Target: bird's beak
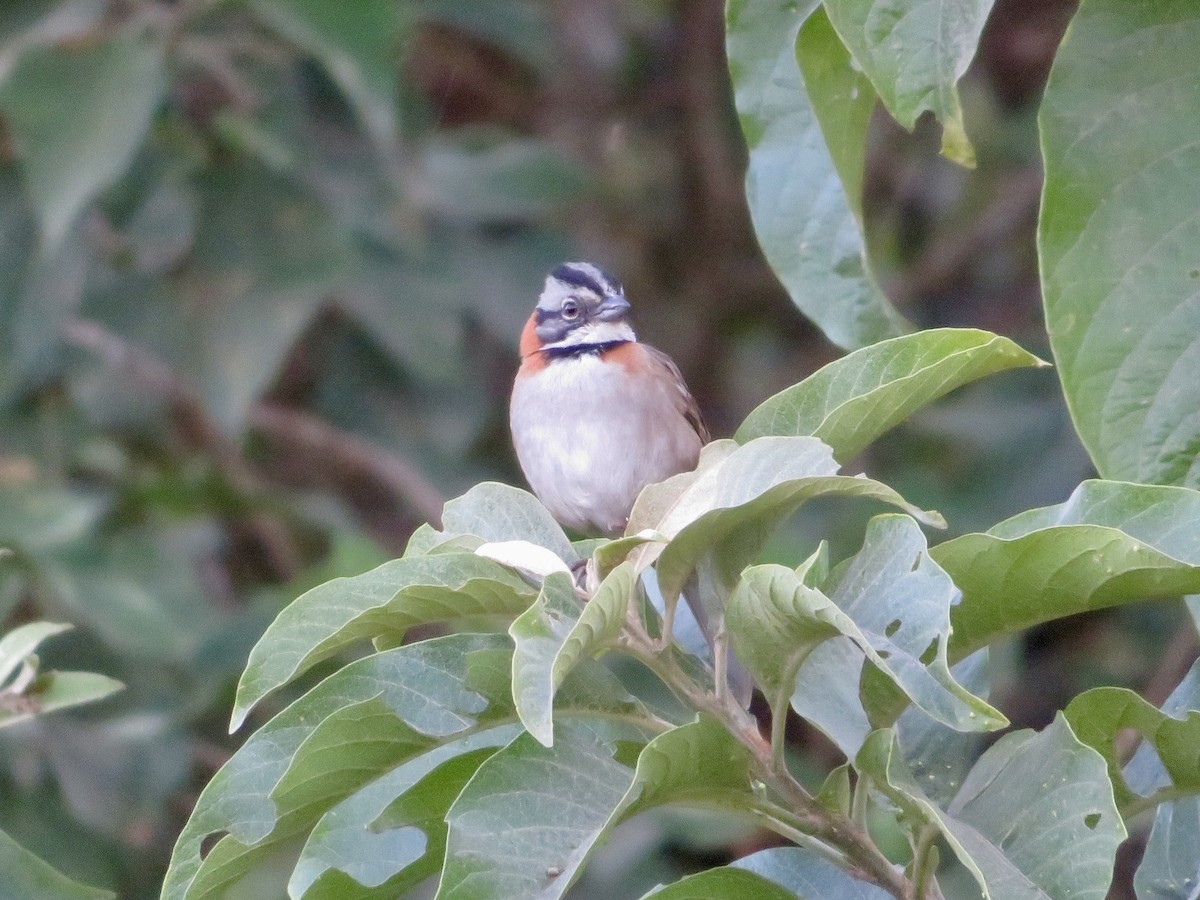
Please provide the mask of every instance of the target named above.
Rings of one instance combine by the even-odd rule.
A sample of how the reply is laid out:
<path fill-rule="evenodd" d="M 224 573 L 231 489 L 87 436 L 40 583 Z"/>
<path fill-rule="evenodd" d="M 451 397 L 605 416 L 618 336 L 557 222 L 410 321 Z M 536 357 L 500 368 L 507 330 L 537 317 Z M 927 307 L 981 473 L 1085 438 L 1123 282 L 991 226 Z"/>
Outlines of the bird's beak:
<path fill-rule="evenodd" d="M 606 297 L 595 311 L 594 318 L 607 322 L 619 321 L 627 315 L 631 307 L 627 300 L 621 294 L 614 294 Z"/>

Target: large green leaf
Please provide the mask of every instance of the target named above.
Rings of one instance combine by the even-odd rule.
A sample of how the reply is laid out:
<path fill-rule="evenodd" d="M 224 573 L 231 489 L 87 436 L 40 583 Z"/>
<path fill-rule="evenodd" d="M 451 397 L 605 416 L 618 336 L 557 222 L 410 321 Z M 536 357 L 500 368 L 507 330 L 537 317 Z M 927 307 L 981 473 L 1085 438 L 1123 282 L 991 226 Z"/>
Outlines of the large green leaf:
<path fill-rule="evenodd" d="M 838 461 L 846 462 L 868 444 L 924 406 L 956 388 L 987 375 L 1012 368 L 1039 365 L 1040 361 L 1006 338 L 975 329 L 934 329 L 906 335 L 865 347 L 824 366 L 813 375 L 761 403 L 740 426 L 735 438 L 741 443 L 762 435 L 813 435 L 829 445 Z"/>
<path fill-rule="evenodd" d="M 315 56 L 352 103 L 368 134 L 383 148 L 392 149 L 396 140 L 398 58 L 401 27 L 400 7 L 391 0 L 356 0 L 353 16 L 337 5 L 318 0 L 250 0 L 251 9 L 286 37 Z"/>
<path fill-rule="evenodd" d="M 892 489 L 864 477 L 839 475 L 829 447 L 813 437 L 761 437 L 730 451 L 726 441 L 708 445 L 696 476 L 654 527 L 671 539 L 657 562 L 658 580 L 664 596 L 670 601 L 679 596 L 688 577 L 708 554 L 712 553 L 715 577 L 726 595 L 733 589 L 743 568 L 760 552 L 774 527 L 815 496 L 863 497 L 891 504 L 932 525 L 944 524 L 936 513 L 926 513 L 908 504 Z M 704 465 L 709 454 L 719 458 L 714 465 Z"/>
<path fill-rule="evenodd" d="M 1173 803 L 1164 803 L 1158 807 L 1141 863 L 1134 877 L 1134 887 L 1138 900 L 1188 900 L 1195 895 L 1195 886 L 1200 883 L 1200 853 L 1196 852 L 1200 844 L 1200 797 L 1192 796 Z"/>
<path fill-rule="evenodd" d="M 963 601 L 952 612 L 951 657 L 957 659 L 1003 636 L 1055 618 L 1147 598 L 1200 592 L 1200 492 L 1179 488 L 1091 480 L 1079 486 L 1066 503 L 1022 513 L 993 527 L 988 533 L 965 535 L 932 548 L 931 555 L 951 576 L 963 592 Z"/>
<path fill-rule="evenodd" d="M 599 839 L 614 807 L 619 803 L 632 781 L 631 757 L 653 734 L 635 726 L 585 721 L 559 721 L 554 749 L 544 747 L 527 733 L 486 761 L 449 810 L 446 858 L 437 899 L 560 897 L 574 880 L 585 858 Z"/>
<path fill-rule="evenodd" d="M 961 786 L 967 772 L 986 746 L 987 736 L 981 733 L 956 731 L 936 721 L 917 706 L 911 706 L 894 722 L 897 738 L 906 763 L 925 795 L 944 808 L 949 804 Z M 974 695 L 985 700 L 989 700 L 988 649 L 982 649 L 956 664 L 951 671 L 956 680 Z"/>
<path fill-rule="evenodd" d="M 335 579 L 310 590 L 282 611 L 253 649 L 240 681 L 230 728 L 237 729 L 258 700 L 321 661 L 354 644 L 381 636 L 398 640 L 414 625 L 457 618 L 487 616 L 509 619 L 523 612 L 536 597 L 534 590 L 519 577 L 499 565 L 467 552 L 396 559 L 359 576 Z"/>
<path fill-rule="evenodd" d="M 5 833 L 0 830 L 0 870 L 4 875 L 0 882 L 0 900 L 29 900 L 34 897 L 40 900 L 110 900 L 117 895 L 109 891 L 80 884 L 59 872 L 46 862 L 21 846 Z"/>
<path fill-rule="evenodd" d="M 302 837 L 331 807 L 399 765 L 438 748 L 457 744 L 465 753 L 486 745 L 484 731 L 511 727 L 517 720 L 511 697 L 511 644 L 505 635 L 452 635 L 376 654 L 350 664 L 316 686 L 257 731 L 208 784 L 178 842 L 164 888 L 164 898 L 218 896 L 268 856 Z M 577 718 L 634 729 L 660 727 L 621 689 L 611 674 L 597 665 L 580 671 L 560 692 L 559 719 L 567 723 Z M 213 833 L 225 834 L 204 856 L 201 844 Z M 370 802 L 391 803 L 396 794 L 374 794 Z"/>
<path fill-rule="evenodd" d="M 1200 107 L 1200 8 L 1191 0 L 1086 0 L 1075 15 L 1052 71 L 1039 118 L 1046 175 L 1039 232 L 1041 270 L 1047 325 L 1071 414 L 1082 439 L 1101 474 L 1109 478 L 1165 484 L 1200 485 L 1200 422 L 1195 403 L 1195 375 L 1200 363 L 1200 225 L 1195 200 L 1200 191 L 1200 118 L 1190 112 Z"/>
<path fill-rule="evenodd" d="M 817 7 L 816 0 L 797 3 L 786 0 L 731 0 L 727 5 L 727 48 L 735 101 L 749 152 L 746 189 L 752 220 L 765 256 L 799 308 L 820 327 L 833 342 L 845 348 L 857 348 L 900 333 L 906 325 L 879 290 L 868 271 L 861 229 L 857 217 L 861 173 L 847 155 L 860 162 L 869 100 L 854 103 L 854 78 L 847 55 L 826 23 L 817 22 L 801 42 L 807 58 L 803 75 L 797 60 L 797 41 L 803 25 Z M 827 128 L 850 128 L 859 137 L 827 143 L 818 112 L 830 109 L 841 94 L 853 99 L 840 107 L 839 116 L 851 111 L 847 120 L 825 120 Z M 855 181 L 844 187 L 829 146 L 833 147 Z"/>
<path fill-rule="evenodd" d="M 546 577 L 535 603 L 513 621 L 508 633 L 514 638 L 513 675 L 514 700 L 523 724 L 539 742 L 548 747 L 553 743 L 553 708 L 554 696 L 568 674 L 584 659 L 606 648 L 619 634 L 636 580 L 631 564 L 623 563 L 609 575 L 585 605 L 580 602 L 571 574 L 556 571 Z"/>
<path fill-rule="evenodd" d="M 308 900 L 356 900 L 360 898 L 383 900 L 397 897 L 439 871 L 443 863 L 447 831 L 445 817 L 454 800 L 485 760 L 520 734 L 520 725 L 495 728 L 417 757 L 368 784 L 329 810 L 311 831 L 288 885 L 292 896 L 303 896 Z"/>
<path fill-rule="evenodd" d="M 1041 733 L 1019 732 L 1004 737 L 975 764 L 950 808 L 950 830 L 982 868 L 990 892 L 996 897 L 1036 896 L 1104 899 L 1111 881 L 1116 850 L 1127 834 L 1114 803 L 1103 761 L 1095 751 L 1079 742 L 1061 716 Z"/>
<path fill-rule="evenodd" d="M 96 43 L 33 48 L 24 53 L 0 89 L 0 106 L 48 244 L 54 247 L 64 238 L 77 216 L 94 197 L 123 174 L 145 138 L 153 114 L 168 87 L 162 49 L 145 35 L 118 32 L 116 37 Z"/>
<path fill-rule="evenodd" d="M 515 704 L 522 721 L 529 733 L 547 748 L 553 744 L 553 728 L 552 713 L 554 693 L 557 688 L 553 674 L 554 660 L 583 609 L 582 602 L 576 593 L 573 578 L 569 573 L 555 572 L 546 577 L 536 600 L 528 609 L 514 620 L 509 630 L 515 646 L 513 658 L 513 687 Z"/>
<path fill-rule="evenodd" d="M 743 858 L 731 864 L 731 868 L 741 869 L 755 874 L 790 891 L 793 895 L 804 900 L 884 900 L 892 895 L 882 888 L 856 879 L 831 862 L 805 850 L 790 847 L 764 850 Z"/>
<path fill-rule="evenodd" d="M 1078 737 L 1103 755 L 1108 764 L 1117 803 L 1123 808 L 1137 804 L 1139 796 L 1124 780 L 1115 744 L 1119 733 L 1126 728 L 1136 730 L 1154 750 L 1176 793 L 1200 793 L 1200 711 L 1191 710 L 1176 718 L 1157 708 L 1130 690 L 1116 687 L 1100 687 L 1085 692 L 1074 698 L 1063 712 Z"/>
<path fill-rule="evenodd" d="M 958 601 L 959 592 L 947 574 L 930 558 L 924 537 L 914 521 L 905 516 L 887 515 L 871 519 L 860 553 L 835 570 L 822 589 L 862 632 L 875 652 L 871 658 L 877 671 L 863 668 L 863 651 L 858 643 L 839 638 L 816 648 L 800 668 L 791 702 L 796 711 L 826 732 L 848 756 L 857 752 L 864 737 L 860 710 L 865 710 L 869 719 L 889 707 L 893 685 L 879 681 L 881 672 L 934 719 L 959 731 L 995 730 L 1008 724 L 1000 713 L 961 686 L 949 671 L 948 646 L 951 607 Z M 858 730 L 849 726 L 857 720 Z"/>
<path fill-rule="evenodd" d="M 982 29 L 992 6 L 992 0 L 824 0 L 831 21 L 892 115 L 909 130 L 924 111 L 932 111 L 943 126 L 943 152 L 950 158 L 971 166 L 975 158 L 965 132 L 957 84 L 974 56 Z"/>
<path fill-rule="evenodd" d="M 845 740 L 862 704 L 856 692 L 848 698 L 838 690 L 845 685 L 858 686 L 863 663 L 867 659 L 931 716 L 959 730 L 986 730 L 1003 726 L 1004 717 L 957 684 L 944 666 L 945 636 L 936 629 L 948 627 L 948 609 L 955 592 L 947 577 L 924 555 L 924 543 L 913 524 L 911 533 L 901 517 L 880 517 L 873 521 L 851 578 L 868 576 L 852 588 L 838 590 L 836 604 L 818 590 L 805 585 L 797 573 L 783 566 L 759 566 L 748 569 L 729 600 L 726 623 L 739 659 L 755 678 L 777 715 L 785 715 L 788 702 L 822 729 L 850 756 L 857 751 L 866 732 Z M 942 650 L 928 669 L 921 656 L 934 641 Z M 817 665 L 809 671 L 805 662 L 824 646 Z M 805 675 L 798 684 L 797 672 Z"/>
<path fill-rule="evenodd" d="M 986 897 L 996 900 L 1050 900 L 1066 896 L 1104 900 L 1111 879 L 1116 849 L 1127 834 L 1115 805 L 1103 758 L 1075 737 L 1062 716 L 1040 733 L 1024 731 L 1006 735 L 985 753 L 971 770 L 949 809 L 943 810 L 926 797 L 903 762 L 891 730 L 873 732 L 854 762 L 905 814 L 938 829 L 960 861 L 972 873 Z"/>
<path fill-rule="evenodd" d="M 1175 774 L 1195 747 L 1176 747 L 1161 751 L 1153 740 L 1142 744 L 1124 769 L 1122 783 L 1150 802 L 1174 795 L 1179 798 L 1158 805 L 1143 859 L 1133 880 L 1137 896 L 1146 900 L 1161 898 L 1186 898 L 1200 881 L 1200 798 L 1187 788 L 1177 793 L 1174 788 Z M 1179 720 L 1194 720 L 1196 710 L 1200 710 L 1200 664 L 1195 664 L 1163 704 L 1162 712 L 1173 719 L 1173 731 L 1182 724 Z M 1194 780 L 1195 774 L 1194 770 L 1183 773 L 1188 780 Z"/>
<path fill-rule="evenodd" d="M 643 729 L 614 732 L 583 721 L 561 726 L 552 751 L 525 735 L 486 762 L 451 809 L 447 861 L 437 898 L 554 898 L 562 896 L 576 878 L 591 852 L 620 822 L 655 806 L 673 803 L 699 807 L 747 811 L 755 805 L 749 772 L 750 753 L 716 722 L 704 718 L 653 737 Z M 632 753 L 643 742 L 635 768 L 631 768 Z"/>

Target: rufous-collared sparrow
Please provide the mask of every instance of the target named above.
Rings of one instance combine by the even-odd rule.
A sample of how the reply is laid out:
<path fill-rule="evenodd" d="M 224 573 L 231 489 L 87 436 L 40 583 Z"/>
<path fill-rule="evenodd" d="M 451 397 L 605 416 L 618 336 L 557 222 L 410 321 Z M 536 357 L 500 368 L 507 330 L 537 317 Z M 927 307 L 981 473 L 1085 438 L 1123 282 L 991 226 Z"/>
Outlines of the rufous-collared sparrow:
<path fill-rule="evenodd" d="M 536 306 L 523 331 L 520 346 L 521 365 L 514 384 L 510 408 L 511 429 L 518 460 L 532 490 L 561 524 L 582 533 L 618 534 L 623 531 L 635 500 L 643 487 L 694 467 L 709 434 L 678 368 L 665 353 L 638 341 L 628 319 L 630 306 L 619 283 L 591 263 L 575 262 L 560 265 L 548 276 Z"/>

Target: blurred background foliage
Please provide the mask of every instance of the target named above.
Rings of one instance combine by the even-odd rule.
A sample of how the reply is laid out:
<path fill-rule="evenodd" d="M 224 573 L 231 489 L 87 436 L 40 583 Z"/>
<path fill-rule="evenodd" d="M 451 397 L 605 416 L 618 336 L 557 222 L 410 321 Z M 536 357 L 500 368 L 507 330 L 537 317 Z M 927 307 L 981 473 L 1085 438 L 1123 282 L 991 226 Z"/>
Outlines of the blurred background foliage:
<path fill-rule="evenodd" d="M 225 734 L 232 689 L 250 648 L 279 608 L 311 584 L 363 570 L 400 550 L 415 525 L 438 516 L 442 500 L 485 478 L 521 483 L 506 435 L 506 406 L 518 335 L 547 269 L 564 258 L 592 259 L 620 275 L 634 304 L 640 334 L 679 361 L 715 434 L 727 436 L 754 405 L 837 355 L 799 314 L 758 253 L 741 185 L 745 154 L 730 99 L 718 0 L 25 0 L 0 6 L 0 547 L 0 609 L 4 628 L 41 617 L 77 625 L 46 651 L 51 664 L 106 673 L 127 683 L 124 693 L 73 715 L 50 716 L 0 734 L 0 827 L 70 875 L 132 897 L 155 895 L 171 845 L 198 791 L 241 738 Z M 1045 357 L 1033 236 L 1041 181 L 1035 117 L 1047 71 L 1074 5 L 1069 0 L 998 0 L 963 88 L 966 123 L 979 160 L 971 171 L 938 157 L 938 128 L 922 119 L 911 134 L 877 111 L 871 130 L 863 198 L 869 246 L 882 286 L 904 315 L 921 326 L 979 326 L 1007 335 Z M 1091 469 L 1068 421 L 1053 371 L 1008 374 L 952 396 L 879 443 L 857 465 L 950 520 L 950 535 L 984 528 L 1027 507 L 1061 501 Z M 1178 610 L 1142 606 L 1035 633 L 1000 660 L 999 703 L 1017 726 L 1045 724 L 1066 698 L 1097 682 L 1144 687 L 1156 650 L 1173 632 Z M 577 889 L 579 896 L 614 896 L 754 847 L 756 834 L 718 832 L 694 814 L 671 813 L 627 825 Z M 862 524 L 823 518 L 818 511 L 779 540 L 856 539 Z M 798 764 L 818 773 L 824 763 L 819 739 L 797 730 Z"/>

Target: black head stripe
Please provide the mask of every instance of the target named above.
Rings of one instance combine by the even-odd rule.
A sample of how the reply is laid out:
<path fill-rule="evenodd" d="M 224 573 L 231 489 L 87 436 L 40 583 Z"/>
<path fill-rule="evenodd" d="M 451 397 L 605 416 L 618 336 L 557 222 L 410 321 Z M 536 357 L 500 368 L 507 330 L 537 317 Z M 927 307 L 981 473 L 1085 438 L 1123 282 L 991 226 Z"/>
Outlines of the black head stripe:
<path fill-rule="evenodd" d="M 553 270 L 551 274 L 554 279 L 571 287 L 588 289 L 602 296 L 608 293 L 620 292 L 620 285 L 611 277 L 597 269 L 595 273 L 571 263 L 564 263 Z"/>

